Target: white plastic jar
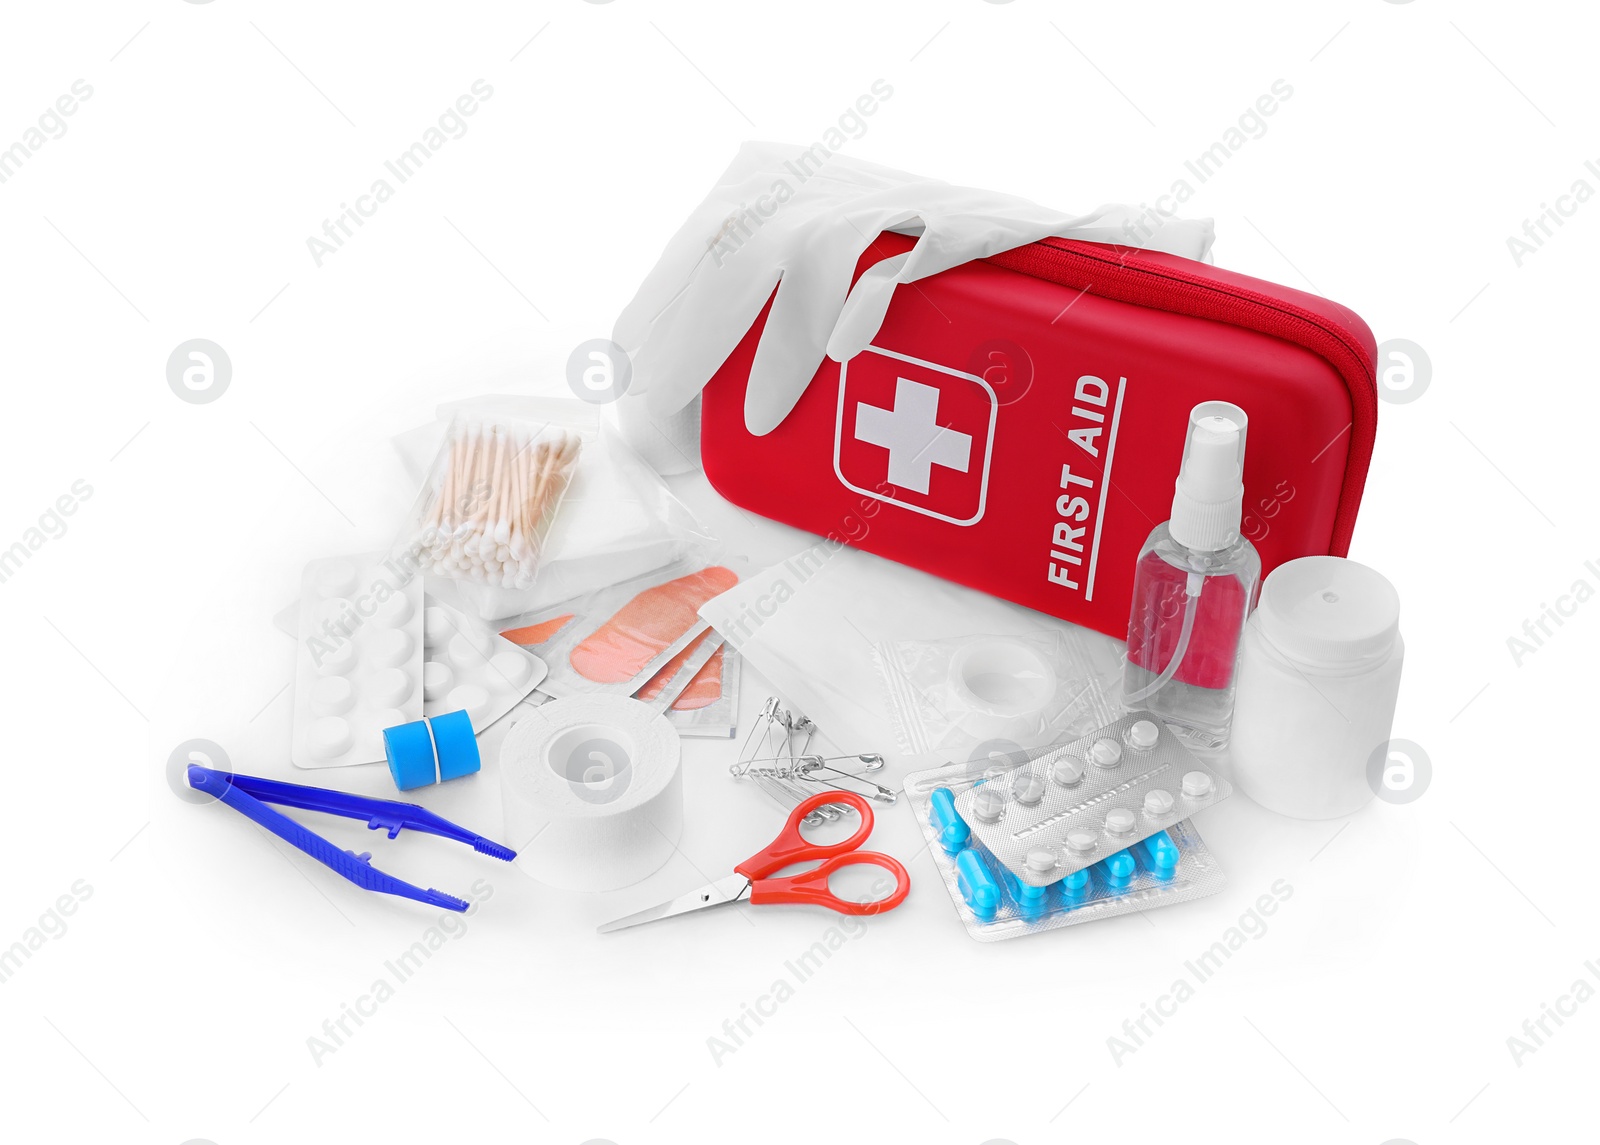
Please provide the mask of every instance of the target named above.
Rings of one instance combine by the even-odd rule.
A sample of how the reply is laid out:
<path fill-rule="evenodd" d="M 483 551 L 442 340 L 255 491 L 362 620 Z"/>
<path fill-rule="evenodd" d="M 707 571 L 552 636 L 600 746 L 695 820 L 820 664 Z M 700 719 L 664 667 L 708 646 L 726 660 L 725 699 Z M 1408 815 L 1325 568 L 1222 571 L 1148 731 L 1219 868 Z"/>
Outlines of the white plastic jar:
<path fill-rule="evenodd" d="M 1390 739 L 1405 651 L 1399 629 L 1399 596 L 1386 577 L 1357 562 L 1330 556 L 1312 556 L 1287 562 L 1273 571 L 1263 585 L 1260 602 L 1247 624 L 1241 657 L 1230 756 L 1237 785 L 1257 803 L 1281 814 L 1304 819 L 1329 819 L 1353 813 L 1377 793 L 1369 781 L 1369 762 Z"/>

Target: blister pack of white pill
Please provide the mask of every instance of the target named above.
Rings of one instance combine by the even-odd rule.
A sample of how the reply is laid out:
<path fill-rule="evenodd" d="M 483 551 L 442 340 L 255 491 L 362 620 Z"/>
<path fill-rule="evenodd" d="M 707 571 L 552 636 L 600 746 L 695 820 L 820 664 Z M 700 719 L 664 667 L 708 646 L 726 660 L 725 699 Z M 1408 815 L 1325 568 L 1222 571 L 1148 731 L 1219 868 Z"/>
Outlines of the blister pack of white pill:
<path fill-rule="evenodd" d="M 955 809 L 977 837 L 1005 867 L 1030 886 L 1046 886 L 1140 842 L 1232 794 L 1232 785 L 1192 755 L 1176 735 L 1150 713 L 1137 710 L 1090 734 L 1049 749 L 1028 762 L 960 794 Z"/>
<path fill-rule="evenodd" d="M 330 768 L 383 761 L 384 757 L 383 729 L 422 718 L 423 710 L 422 577 L 387 562 L 382 554 L 316 559 L 304 568 L 298 616 L 296 666 L 291 761 L 300 768 Z"/>
<path fill-rule="evenodd" d="M 949 765 L 908 775 L 904 788 L 937 870 L 969 935 L 980 942 L 997 941 L 1185 902 L 1220 892 L 1227 877 L 1190 820 L 1180 821 L 1081 870 L 1041 887 L 1023 882 L 987 849 L 955 811 L 958 794 L 1003 778 L 1000 768 L 974 774 L 975 763 Z"/>
<path fill-rule="evenodd" d="M 491 626 L 429 596 L 423 611 L 423 640 L 426 662 L 421 666 L 423 689 L 423 713 L 429 716 L 457 710 L 466 710 L 475 733 L 481 733 L 536 688 L 547 674 L 544 660 L 499 635 Z"/>

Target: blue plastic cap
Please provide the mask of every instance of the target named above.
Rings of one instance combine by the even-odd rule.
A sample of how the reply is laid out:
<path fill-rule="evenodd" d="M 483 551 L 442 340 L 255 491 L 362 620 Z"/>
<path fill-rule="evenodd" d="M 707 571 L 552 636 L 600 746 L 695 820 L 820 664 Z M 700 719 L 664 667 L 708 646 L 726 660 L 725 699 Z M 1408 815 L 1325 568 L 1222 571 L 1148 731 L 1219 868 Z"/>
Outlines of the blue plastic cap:
<path fill-rule="evenodd" d="M 431 717 L 430 721 L 439 759 L 439 775 L 443 781 L 478 772 L 481 768 L 481 758 L 469 715 L 464 709 Z"/>
<path fill-rule="evenodd" d="M 398 790 L 406 791 L 477 772 L 481 767 L 481 758 L 468 714 L 464 711 L 455 711 L 387 729 L 383 732 L 387 761 Z"/>
<path fill-rule="evenodd" d="M 427 726 L 423 720 L 387 728 L 383 733 L 387 762 L 397 788 L 403 791 L 434 784 L 436 780 L 434 748 Z"/>

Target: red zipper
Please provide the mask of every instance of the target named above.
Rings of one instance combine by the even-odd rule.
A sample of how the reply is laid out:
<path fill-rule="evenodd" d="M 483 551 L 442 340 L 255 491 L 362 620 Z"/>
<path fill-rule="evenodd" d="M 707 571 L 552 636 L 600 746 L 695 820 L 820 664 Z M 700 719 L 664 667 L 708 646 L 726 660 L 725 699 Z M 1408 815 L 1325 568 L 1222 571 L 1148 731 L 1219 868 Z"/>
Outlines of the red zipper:
<path fill-rule="evenodd" d="M 1048 238 L 989 258 L 985 261 L 1035 278 L 1136 305 L 1217 321 L 1273 336 L 1300 346 L 1328 361 L 1345 382 L 1351 400 L 1352 422 L 1345 477 L 1330 541 L 1330 554 L 1346 555 L 1372 454 L 1377 419 L 1377 393 L 1374 367 L 1363 344 L 1334 321 L 1287 300 L 1212 279 L 1177 267 L 1141 262 L 1137 250 L 1058 238 Z"/>

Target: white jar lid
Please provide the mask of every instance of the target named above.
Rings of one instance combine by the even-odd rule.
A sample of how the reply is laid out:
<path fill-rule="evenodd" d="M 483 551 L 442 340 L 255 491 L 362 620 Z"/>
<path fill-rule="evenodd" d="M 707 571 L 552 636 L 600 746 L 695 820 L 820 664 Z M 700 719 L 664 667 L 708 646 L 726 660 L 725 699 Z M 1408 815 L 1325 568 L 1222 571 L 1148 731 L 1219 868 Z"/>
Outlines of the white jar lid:
<path fill-rule="evenodd" d="M 1385 655 L 1398 637 L 1399 597 L 1393 585 L 1378 572 L 1357 562 L 1332 556 L 1308 556 L 1284 563 L 1266 578 L 1255 617 L 1263 635 L 1277 652 L 1294 660 L 1317 663 L 1351 664 Z"/>

